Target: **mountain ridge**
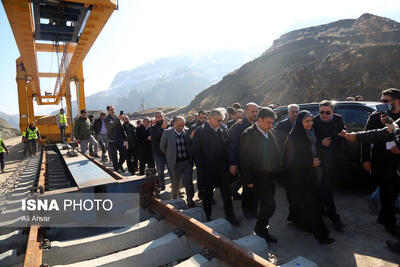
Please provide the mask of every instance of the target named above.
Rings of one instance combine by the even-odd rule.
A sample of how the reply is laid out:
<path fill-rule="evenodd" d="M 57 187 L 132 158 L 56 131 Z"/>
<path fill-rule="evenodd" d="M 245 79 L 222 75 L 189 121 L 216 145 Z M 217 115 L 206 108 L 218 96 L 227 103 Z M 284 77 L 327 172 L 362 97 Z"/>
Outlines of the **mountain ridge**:
<path fill-rule="evenodd" d="M 272 103 L 277 104 L 301 103 L 306 102 L 319 101 L 326 98 L 339 100 L 351 95 L 361 94 L 367 99 L 376 100 L 381 90 L 390 87 L 400 87 L 400 63 L 396 61 L 400 54 L 400 23 L 390 19 L 366 13 L 356 19 L 346 19 L 292 31 L 284 34 L 274 41 L 272 46 L 258 57 L 223 77 L 221 81 L 211 86 L 197 95 L 188 106 L 179 111 L 183 113 L 200 109 L 208 109 L 219 106 L 228 106 L 235 102 L 245 103 L 253 101 L 263 105 Z"/>

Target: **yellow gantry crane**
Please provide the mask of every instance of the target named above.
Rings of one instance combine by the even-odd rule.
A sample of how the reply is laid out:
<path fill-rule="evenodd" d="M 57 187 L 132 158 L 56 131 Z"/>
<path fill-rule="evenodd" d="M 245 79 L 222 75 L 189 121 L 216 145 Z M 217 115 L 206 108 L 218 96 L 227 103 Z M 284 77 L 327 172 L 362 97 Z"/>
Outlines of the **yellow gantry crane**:
<path fill-rule="evenodd" d="M 65 99 L 68 125 L 72 123 L 72 113 L 70 83 L 75 82 L 78 113 L 81 109 L 85 109 L 84 79 L 82 63 L 94 42 L 113 12 L 118 6 L 117 0 L 73 0 L 69 1 L 57 0 L 2 0 L 3 5 L 6 13 L 21 56 L 16 61 L 16 77 L 19 103 L 20 129 L 22 133 L 31 122 L 35 121 L 42 135 L 47 141 L 54 142 L 60 141 L 60 135 L 57 125 L 55 116 L 35 116 L 34 111 L 33 100 L 39 105 L 59 105 L 63 98 Z M 38 52 L 56 53 L 61 56 L 57 72 L 38 72 Z M 39 81 L 42 78 L 56 78 L 54 92 L 42 94 Z M 65 132 L 69 139 L 72 135 L 72 127 L 68 127 Z"/>

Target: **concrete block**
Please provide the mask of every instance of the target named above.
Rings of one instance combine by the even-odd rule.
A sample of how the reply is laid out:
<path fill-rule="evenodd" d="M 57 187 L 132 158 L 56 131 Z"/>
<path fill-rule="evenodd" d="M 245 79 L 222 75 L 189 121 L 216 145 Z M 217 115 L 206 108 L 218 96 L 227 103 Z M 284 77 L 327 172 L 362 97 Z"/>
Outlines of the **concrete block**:
<path fill-rule="evenodd" d="M 122 251 L 109 255 L 86 261 L 64 266 L 84 267 L 89 266 L 113 266 L 117 267 L 130 266 L 145 266 L 147 267 L 164 265 L 176 259 L 182 259 L 189 256 L 185 254 L 186 250 L 182 241 L 179 237 L 172 233 L 169 233 L 161 238 L 137 247 Z"/>
<path fill-rule="evenodd" d="M 203 208 L 197 207 L 193 208 L 187 209 L 184 210 L 181 210 L 181 212 L 201 222 L 205 222 L 206 220 L 206 216 L 204 211 Z"/>
<path fill-rule="evenodd" d="M 231 236 L 232 228 L 231 224 L 226 220 L 221 218 L 208 222 L 204 223 L 206 225 L 211 228 L 216 232 L 229 238 Z"/>
<path fill-rule="evenodd" d="M 260 256 L 260 257 L 267 258 L 269 250 L 266 242 L 265 239 L 253 234 L 241 238 L 233 241 L 236 243 L 246 249 Z"/>
<path fill-rule="evenodd" d="M 0 266 L 16 266 L 14 265 L 22 266 L 24 261 L 25 255 L 23 254 L 17 255 L 17 250 L 15 249 L 13 249 L 0 254 Z"/>
<path fill-rule="evenodd" d="M 187 209 L 187 207 L 186 203 L 183 199 L 179 198 L 176 199 L 163 201 L 163 202 L 167 204 L 171 204 L 173 206 L 177 209 Z"/>
<path fill-rule="evenodd" d="M 164 221 L 158 221 L 153 218 L 143 222 L 141 222 L 129 228 L 124 228 L 91 237 L 68 241 L 58 242 L 53 240 L 51 250 L 47 251 L 43 251 L 43 260 L 50 265 L 60 264 L 61 265 L 82 261 L 124 250 L 141 245 L 161 237 L 168 233 L 173 231 L 173 226 Z"/>
<path fill-rule="evenodd" d="M 90 260 L 77 262 L 73 264 L 62 266 L 75 266 L 73 267 L 82 266 L 127 266 L 158 266 L 167 264 L 178 259 L 183 259 L 191 257 L 193 255 L 201 252 L 201 247 L 190 239 L 186 238 L 186 236 L 179 237 L 172 233 L 170 233 L 160 238 L 139 246 L 129 249 L 120 251 L 116 253 Z M 212 226 L 218 229 L 223 228 L 221 225 L 226 225 L 226 221 L 222 219 L 212 224 Z M 96 248 L 89 248 L 85 246 L 84 254 Z M 63 249 L 60 249 L 60 253 L 64 253 L 67 255 L 72 255 Z M 52 241 L 52 248 L 50 251 L 51 254 L 54 248 Z M 61 264 L 58 259 L 54 259 L 57 260 L 57 264 Z M 106 242 L 102 242 L 104 245 Z M 80 240 L 75 241 L 79 242 Z"/>
<path fill-rule="evenodd" d="M 27 235 L 23 235 L 21 230 L 16 230 L 9 233 L 1 235 L 0 238 L 0 253 L 2 253 L 11 249 L 14 249 L 19 247 L 20 246 L 25 244 L 27 240 Z"/>
<path fill-rule="evenodd" d="M 176 267 L 211 267 L 213 266 L 212 263 L 205 258 L 201 255 L 200 254 L 196 254 L 193 256 L 186 261 L 179 263 L 181 264 L 176 265 Z"/>
<path fill-rule="evenodd" d="M 308 260 L 301 256 L 298 257 L 285 264 L 279 266 L 284 267 L 318 267 L 318 265 L 317 264 L 313 262 Z"/>

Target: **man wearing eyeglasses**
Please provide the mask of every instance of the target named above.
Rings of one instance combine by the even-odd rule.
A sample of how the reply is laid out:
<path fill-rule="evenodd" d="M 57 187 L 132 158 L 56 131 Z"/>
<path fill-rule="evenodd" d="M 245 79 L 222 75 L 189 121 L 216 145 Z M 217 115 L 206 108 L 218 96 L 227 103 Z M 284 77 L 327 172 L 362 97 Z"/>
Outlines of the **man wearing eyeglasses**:
<path fill-rule="evenodd" d="M 321 198 L 324 204 L 324 212 L 331 220 L 335 229 L 339 230 L 344 227 L 344 226 L 336 210 L 333 193 L 333 189 L 335 177 L 339 174 L 338 170 L 340 170 L 341 164 L 342 147 L 343 147 L 344 138 L 338 135 L 346 129 L 343 118 L 340 115 L 333 113 L 333 103 L 327 99 L 319 103 L 319 115 L 314 117 L 314 129 L 322 164 L 321 165 L 323 171 L 323 175 L 320 187 Z"/>
<path fill-rule="evenodd" d="M 386 231 L 395 236 L 400 236 L 400 230 L 397 224 L 395 214 L 395 202 L 399 191 L 400 183 L 396 172 L 397 168 L 397 164 L 400 160 L 400 156 L 391 152 L 391 147 L 390 143 L 380 142 L 374 142 L 371 147 L 371 143 L 362 143 L 362 164 L 365 170 L 371 173 L 372 176 L 376 178 L 380 189 L 381 209 L 377 221 L 384 225 Z M 386 126 L 383 118 L 387 116 L 396 122 L 400 117 L 400 90 L 395 88 L 390 88 L 382 91 L 381 102 L 388 105 L 388 112 L 375 112 L 370 115 L 366 125 L 365 130 L 380 129 Z"/>

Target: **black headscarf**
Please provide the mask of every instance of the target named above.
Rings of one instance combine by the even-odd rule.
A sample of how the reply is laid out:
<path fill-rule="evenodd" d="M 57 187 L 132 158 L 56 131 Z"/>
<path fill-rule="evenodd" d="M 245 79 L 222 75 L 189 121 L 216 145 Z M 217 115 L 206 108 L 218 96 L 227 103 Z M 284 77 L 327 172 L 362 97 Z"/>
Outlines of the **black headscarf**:
<path fill-rule="evenodd" d="M 307 140 L 308 142 L 308 138 L 305 130 L 302 123 L 304 119 L 306 116 L 310 116 L 311 114 L 312 113 L 307 110 L 303 110 L 298 113 L 298 115 L 295 124 L 293 128 L 289 134 L 294 140 L 305 141 Z"/>

